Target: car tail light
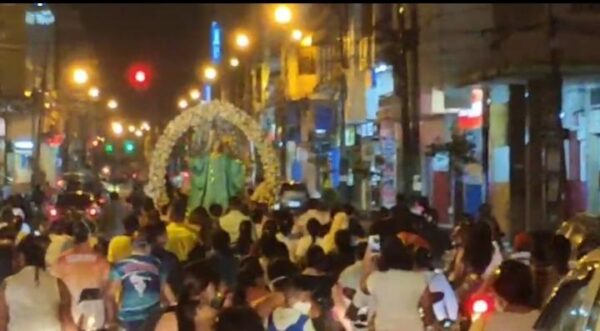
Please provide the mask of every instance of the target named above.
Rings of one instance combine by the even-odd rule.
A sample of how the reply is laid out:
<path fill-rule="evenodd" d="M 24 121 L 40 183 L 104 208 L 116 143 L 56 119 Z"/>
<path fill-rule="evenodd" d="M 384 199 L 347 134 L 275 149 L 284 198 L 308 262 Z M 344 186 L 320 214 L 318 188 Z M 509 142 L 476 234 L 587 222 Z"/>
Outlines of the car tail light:
<path fill-rule="evenodd" d="M 57 187 L 62 188 L 64 188 L 65 184 L 65 181 L 62 179 L 61 179 L 57 181 Z"/>
<path fill-rule="evenodd" d="M 104 205 L 106 202 L 107 201 L 103 198 L 99 198 L 98 201 L 99 204 Z"/>
<path fill-rule="evenodd" d="M 51 208 L 49 211 L 49 213 L 51 217 L 55 217 L 58 216 L 58 212 L 56 208 Z"/>

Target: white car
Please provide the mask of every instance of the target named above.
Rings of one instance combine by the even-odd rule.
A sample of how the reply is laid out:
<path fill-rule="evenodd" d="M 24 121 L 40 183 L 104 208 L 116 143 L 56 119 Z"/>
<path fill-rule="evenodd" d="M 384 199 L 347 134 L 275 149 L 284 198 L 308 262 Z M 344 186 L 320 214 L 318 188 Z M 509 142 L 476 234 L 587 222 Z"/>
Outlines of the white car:
<path fill-rule="evenodd" d="M 559 284 L 554 290 L 554 293 L 544 307 L 541 314 L 536 323 L 534 329 L 542 331 L 600 331 L 600 249 L 596 249 L 578 261 L 576 266 Z"/>

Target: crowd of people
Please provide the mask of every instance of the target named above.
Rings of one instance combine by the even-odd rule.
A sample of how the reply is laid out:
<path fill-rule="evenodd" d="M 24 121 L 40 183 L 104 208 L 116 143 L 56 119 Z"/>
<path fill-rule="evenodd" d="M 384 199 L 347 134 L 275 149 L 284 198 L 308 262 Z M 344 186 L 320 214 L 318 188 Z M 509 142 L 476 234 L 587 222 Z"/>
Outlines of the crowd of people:
<path fill-rule="evenodd" d="M 399 194 L 396 206 L 388 210 L 383 208 L 366 223 L 350 206 L 325 208 L 319 200 L 310 200 L 300 214 L 280 210 L 272 211 L 266 206 L 231 198 L 228 208 L 217 205 L 190 209 L 184 196 L 175 195 L 168 206 L 157 207 L 147 198 L 126 209 L 116 193 L 96 224 L 75 213 L 50 225 L 46 233 L 23 233 L 23 216 L 7 205 L 0 216 L 0 331 L 40 330 L 213 331 L 344 331 L 483 330 L 531 330 L 541 307 L 556 282 L 569 271 L 570 243 L 565 237 L 523 233 L 515 237 L 512 249 L 506 250 L 501 240 L 502 234 L 488 208 L 483 208 L 475 221 L 466 217 L 448 236 L 435 225 L 435 214 L 423 199 L 406 199 Z M 478 316 L 470 309 L 474 299 L 494 295 L 494 313 Z"/>

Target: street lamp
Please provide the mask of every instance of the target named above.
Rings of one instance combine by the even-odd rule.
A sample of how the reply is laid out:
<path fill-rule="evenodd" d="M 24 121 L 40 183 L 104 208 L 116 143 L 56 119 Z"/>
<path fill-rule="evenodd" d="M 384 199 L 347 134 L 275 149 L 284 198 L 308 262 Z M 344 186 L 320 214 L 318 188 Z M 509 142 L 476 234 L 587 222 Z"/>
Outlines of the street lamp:
<path fill-rule="evenodd" d="M 275 21 L 280 24 L 287 24 L 291 21 L 292 17 L 292 13 L 290 8 L 286 5 L 279 5 L 275 10 Z"/>
<path fill-rule="evenodd" d="M 88 91 L 88 96 L 93 99 L 97 99 L 100 95 L 100 90 L 96 87 L 91 87 Z"/>
<path fill-rule="evenodd" d="M 189 91 L 190 98 L 193 100 L 197 100 L 200 99 L 201 95 L 200 91 L 199 90 L 194 88 Z"/>
<path fill-rule="evenodd" d="M 217 77 L 217 71 L 214 67 L 210 66 L 209 66 L 204 69 L 204 78 L 209 81 L 214 81 Z"/>
<path fill-rule="evenodd" d="M 138 129 L 138 130 L 135 131 L 135 136 L 137 137 L 141 137 L 143 136 L 143 132 L 142 131 Z"/>
<path fill-rule="evenodd" d="M 183 110 L 184 108 L 185 110 L 188 106 L 188 104 L 187 100 L 183 99 L 180 99 L 178 102 L 178 107 Z"/>
<path fill-rule="evenodd" d="M 245 34 L 243 33 L 239 33 L 238 35 L 237 33 L 235 40 L 236 46 L 240 48 L 241 49 L 245 49 L 249 46 L 250 42 L 250 41 L 249 37 Z"/>
<path fill-rule="evenodd" d="M 89 80 L 89 75 L 87 71 L 85 69 L 81 68 L 78 68 L 74 69 L 72 78 L 74 83 L 78 85 L 82 85 L 86 84 Z"/>
<path fill-rule="evenodd" d="M 114 99 L 110 99 L 107 103 L 107 107 L 112 110 L 116 110 L 118 107 L 118 102 Z"/>
<path fill-rule="evenodd" d="M 301 41 L 303 36 L 302 30 L 296 29 L 294 31 L 293 29 L 291 36 L 294 41 Z"/>
<path fill-rule="evenodd" d="M 232 57 L 229 61 L 230 66 L 233 67 L 238 67 L 239 65 L 239 59 L 235 57 Z"/>
<path fill-rule="evenodd" d="M 114 134 L 118 136 L 122 134 L 124 130 L 122 123 L 121 123 L 117 121 L 113 121 L 111 124 L 111 128 Z"/>
<path fill-rule="evenodd" d="M 128 130 L 131 134 L 132 133 L 136 131 L 136 127 L 134 125 L 130 125 L 128 126 Z"/>
<path fill-rule="evenodd" d="M 308 47 L 312 46 L 312 37 L 311 35 L 307 35 L 300 41 L 300 45 L 304 47 Z"/>
<path fill-rule="evenodd" d="M 145 122 L 142 122 L 140 126 L 141 130 L 145 131 L 149 131 L 150 130 L 150 126 L 149 123 L 144 121 Z"/>

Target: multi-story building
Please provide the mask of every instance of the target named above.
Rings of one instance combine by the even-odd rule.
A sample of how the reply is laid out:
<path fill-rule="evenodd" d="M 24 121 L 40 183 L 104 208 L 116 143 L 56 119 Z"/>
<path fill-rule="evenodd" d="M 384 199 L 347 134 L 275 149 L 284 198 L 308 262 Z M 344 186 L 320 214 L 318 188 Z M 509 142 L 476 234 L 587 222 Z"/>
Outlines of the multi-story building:
<path fill-rule="evenodd" d="M 598 28 L 597 11 L 595 6 L 572 4 L 426 4 L 417 6 L 419 26 L 418 50 L 422 124 L 421 133 L 422 150 L 436 139 L 447 140 L 452 128 L 464 131 L 475 144 L 479 161 L 465 169 L 465 210 L 474 213 L 478 204 L 484 201 L 492 202 L 497 217 L 505 231 L 544 228 L 556 223 L 560 218 L 582 210 L 597 212 L 600 208 L 598 201 L 598 187 L 597 132 L 594 125 L 596 85 L 600 52 L 588 46 L 598 40 L 593 31 Z M 439 210 L 444 213 L 450 207 L 447 163 L 442 156 L 426 161 L 425 173 L 431 174 L 425 188 Z"/>
<path fill-rule="evenodd" d="M 75 51 L 81 49 L 73 38 L 82 27 L 77 12 L 66 5 L 35 4 L 0 4 L 0 78 L 2 110 L 2 122 L 0 133 L 2 137 L 1 151 L 3 163 L 2 169 L 3 182 L 6 178 L 15 191 L 29 190 L 36 166 L 39 166 L 40 181 L 54 182 L 61 165 L 61 157 L 59 150 L 64 138 L 64 121 L 66 117 L 65 102 L 68 89 L 73 87 L 67 84 Z"/>

